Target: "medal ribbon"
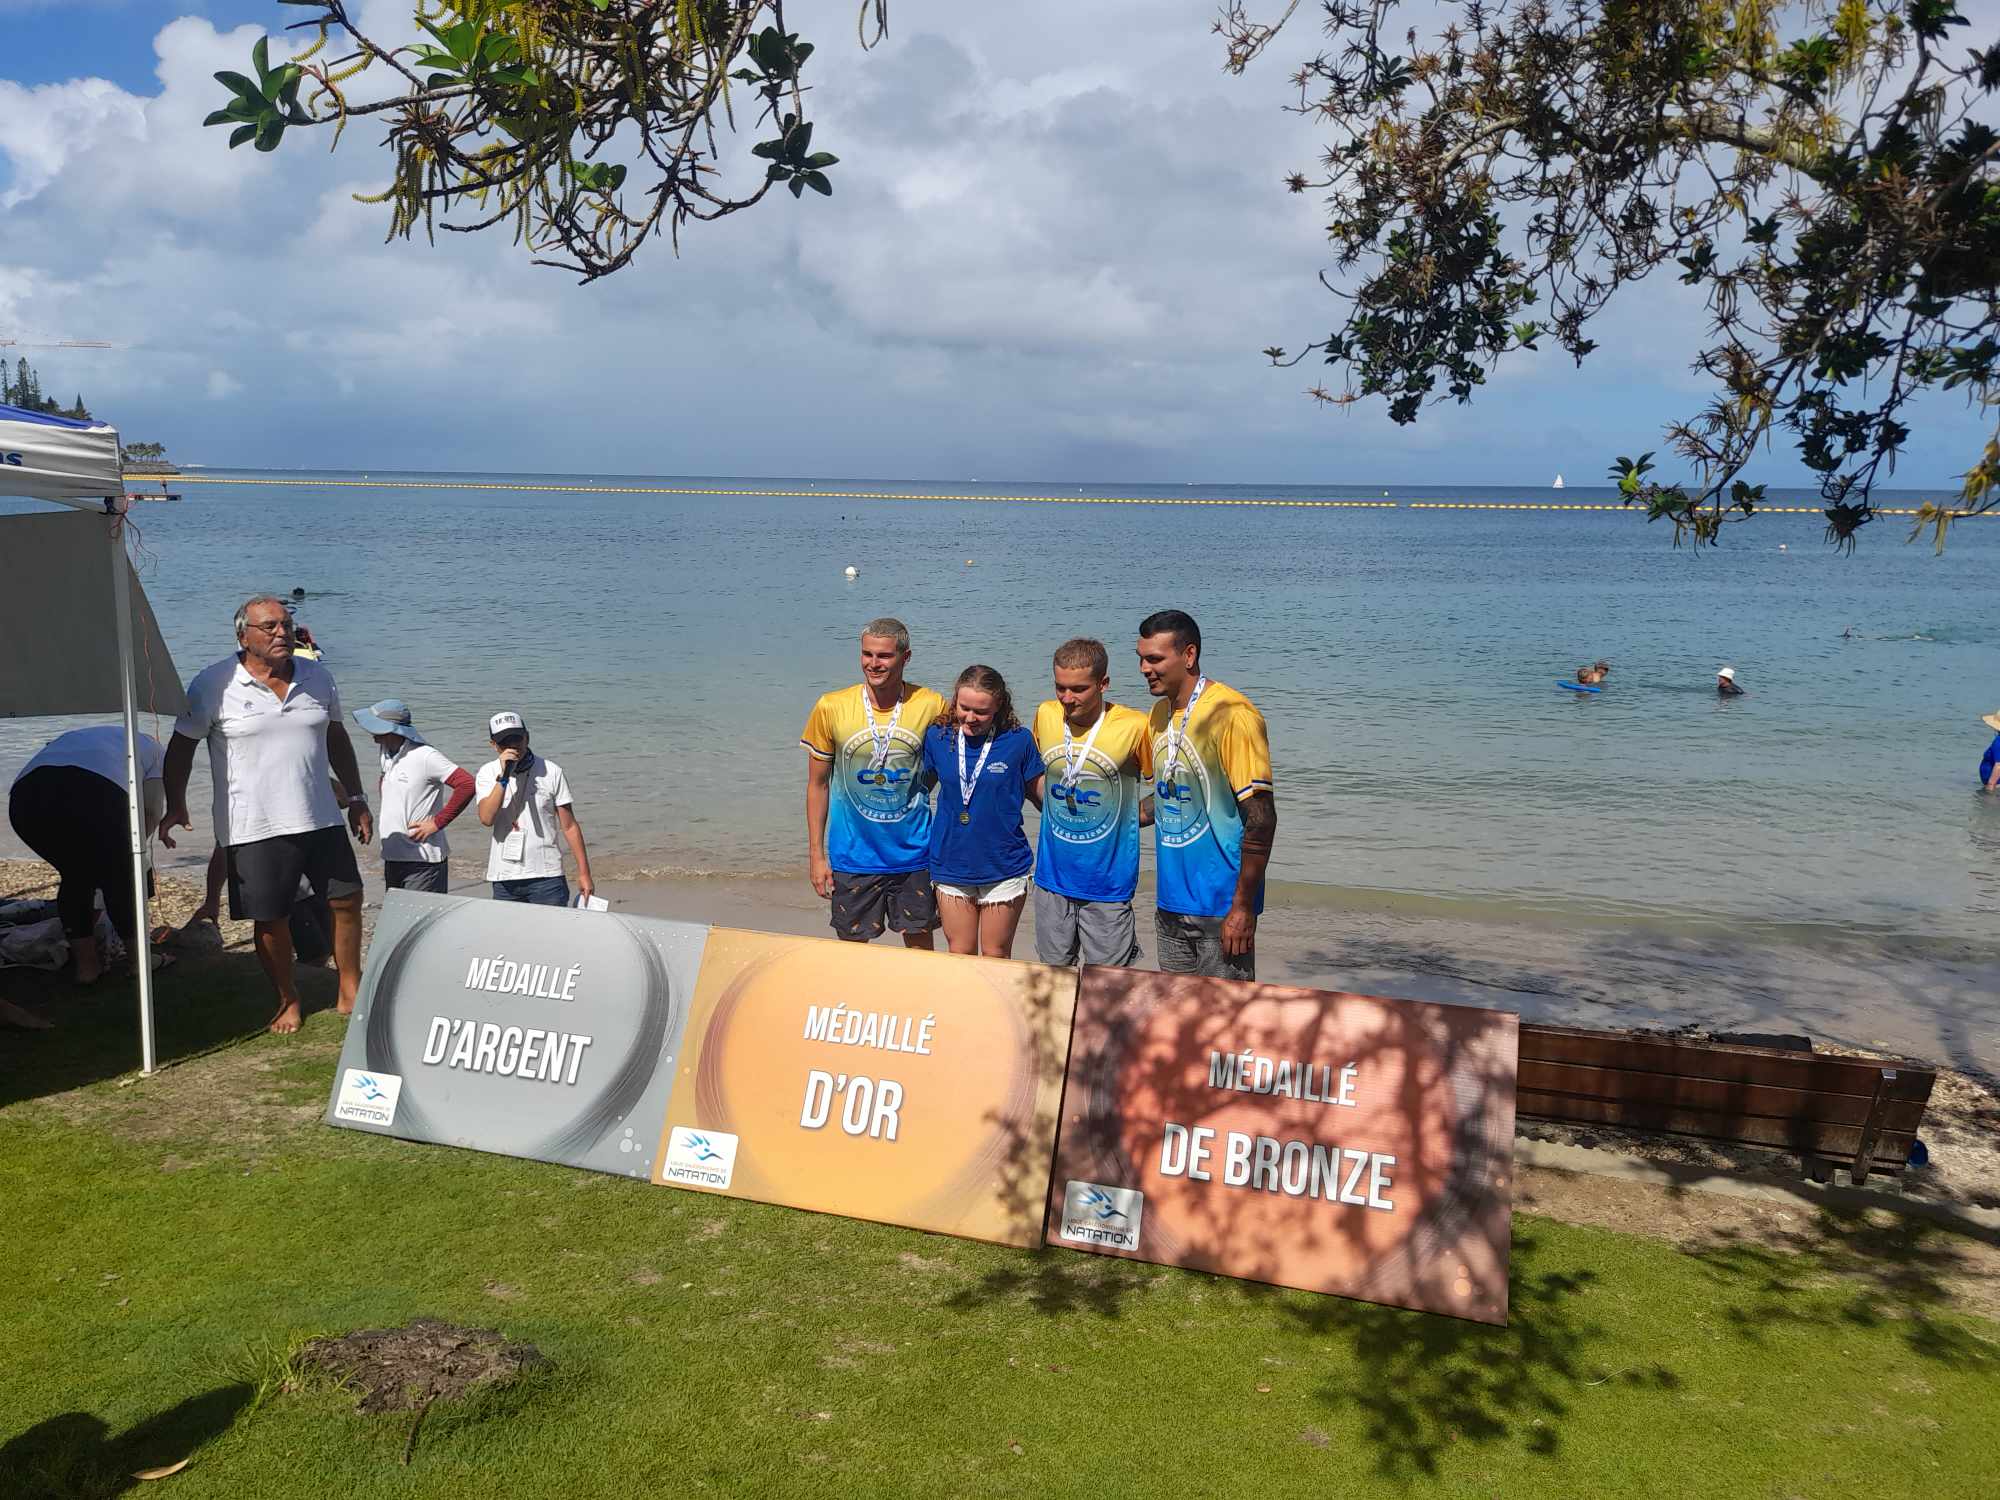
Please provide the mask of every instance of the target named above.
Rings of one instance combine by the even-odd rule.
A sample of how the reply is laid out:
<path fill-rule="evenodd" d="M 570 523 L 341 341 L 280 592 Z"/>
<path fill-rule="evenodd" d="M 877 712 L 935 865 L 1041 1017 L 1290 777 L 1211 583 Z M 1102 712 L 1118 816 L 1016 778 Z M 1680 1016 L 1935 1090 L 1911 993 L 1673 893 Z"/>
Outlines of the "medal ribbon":
<path fill-rule="evenodd" d="M 872 693 L 864 682 L 861 689 L 868 731 L 874 744 L 874 753 L 870 763 L 870 770 L 878 770 L 885 766 L 889 757 L 893 734 L 897 726 L 903 704 L 900 698 L 891 714 L 886 727 L 878 729 L 872 702 Z"/>
<path fill-rule="evenodd" d="M 1073 740 L 1067 717 L 1063 721 L 1063 752 L 1066 765 L 1060 782 L 1065 791 L 1073 788 L 1079 778 L 1108 712 L 1107 706 L 1100 709 L 1100 714 L 1083 742 L 1080 750 L 1073 750 Z"/>
<path fill-rule="evenodd" d="M 1182 751 L 1187 741 L 1186 731 L 1189 720 L 1195 707 L 1208 684 L 1208 679 L 1203 676 L 1198 678 L 1186 706 L 1182 712 L 1178 729 L 1174 726 L 1170 712 L 1167 730 L 1167 751 L 1161 779 L 1171 784 L 1180 761 Z"/>
<path fill-rule="evenodd" d="M 966 769 L 965 736 L 962 729 L 957 732 L 957 769 L 962 801 L 961 822 L 969 822 L 970 806 L 981 774 L 985 768 L 996 736 L 989 734 L 969 778 Z"/>

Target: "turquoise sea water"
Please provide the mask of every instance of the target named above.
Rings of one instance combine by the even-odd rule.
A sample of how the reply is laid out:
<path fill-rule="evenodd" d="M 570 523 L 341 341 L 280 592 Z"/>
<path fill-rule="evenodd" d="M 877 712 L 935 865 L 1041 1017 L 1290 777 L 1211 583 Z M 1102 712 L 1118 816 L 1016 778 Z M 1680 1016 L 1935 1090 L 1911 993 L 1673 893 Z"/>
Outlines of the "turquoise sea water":
<path fill-rule="evenodd" d="M 1393 489 L 1393 510 L 1175 503 L 1385 497 L 1380 487 L 1269 488 L 493 476 L 523 489 L 328 487 L 296 474 L 232 474 L 255 483 L 181 485 L 182 503 L 140 507 L 146 587 L 183 677 L 231 650 L 231 610 L 250 591 L 308 589 L 301 615 L 324 644 L 349 707 L 400 695 L 433 741 L 470 766 L 483 758 L 486 714 L 516 707 L 569 775 L 595 852 L 610 871 L 756 873 L 803 868 L 801 724 L 816 693 L 857 679 L 855 628 L 873 614 L 899 614 L 916 637 L 912 679 L 946 690 L 961 666 L 982 660 L 1005 672 L 1025 713 L 1046 691 L 1049 650 L 1071 634 L 1098 634 L 1112 647 L 1115 698 L 1146 703 L 1130 651 L 1137 621 L 1154 608 L 1186 607 L 1204 626 L 1206 669 L 1249 694 L 1269 720 L 1281 821 L 1273 873 L 1300 900 L 1441 904 L 1463 912 L 1766 926 L 1805 932 L 1957 943 L 2000 940 L 2000 802 L 1973 793 L 1984 713 L 2000 704 L 2000 520 L 1964 523 L 1941 558 L 1885 517 L 1852 558 L 1825 549 L 1817 515 L 1766 515 L 1696 555 L 1630 513 L 1421 510 L 1418 500 L 1609 501 L 1608 490 Z M 554 484 L 1057 497 L 1122 495 L 1154 504 L 562 492 Z M 59 724 L 0 722 L 0 779 Z M 1606 692 L 1580 700 L 1554 685 L 1598 655 L 1613 663 Z M 1734 664 L 1750 695 L 1719 703 L 1712 674 Z M 460 874 L 477 873 L 476 839 L 460 836 Z M 205 764 L 190 800 L 204 822 Z"/>

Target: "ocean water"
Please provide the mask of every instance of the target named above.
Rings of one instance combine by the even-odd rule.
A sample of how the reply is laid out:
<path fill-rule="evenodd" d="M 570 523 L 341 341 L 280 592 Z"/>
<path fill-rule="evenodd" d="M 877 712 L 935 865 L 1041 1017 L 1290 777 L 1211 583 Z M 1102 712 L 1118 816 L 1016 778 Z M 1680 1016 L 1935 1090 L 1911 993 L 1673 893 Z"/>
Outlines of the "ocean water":
<path fill-rule="evenodd" d="M 2000 941 L 2000 800 L 1974 794 L 1982 714 L 2000 705 L 2000 520 L 1963 523 L 1942 557 L 1884 517 L 1851 558 L 1827 550 L 1817 515 L 1773 514 L 1729 531 L 1721 549 L 1674 551 L 1664 530 L 1626 512 L 1422 509 L 1416 501 L 1609 502 L 1609 490 L 1570 490 L 925 484 L 786 480 L 370 475 L 413 487 L 314 484 L 362 476 L 213 471 L 237 484 L 181 483 L 182 503 L 138 507 L 144 582 L 183 678 L 230 651 L 232 608 L 251 591 L 307 589 L 301 613 L 325 648 L 350 708 L 393 695 L 410 701 L 427 736 L 470 767 L 486 757 L 485 716 L 515 707 L 569 775 L 595 858 L 607 874 L 803 872 L 801 725 L 817 692 L 856 680 L 856 627 L 878 613 L 901 616 L 914 632 L 912 679 L 942 689 L 971 661 L 1000 668 L 1024 713 L 1046 693 L 1050 650 L 1069 635 L 1098 635 L 1112 647 L 1113 697 L 1146 704 L 1131 650 L 1138 619 L 1163 606 L 1187 608 L 1204 627 L 1206 670 L 1250 694 L 1270 723 L 1280 822 L 1272 875 L 1291 899 L 1565 921 L 1763 928 L 1807 941 L 1865 938 L 1983 945 Z M 0 777 L 7 777 L 59 722 L 0 721 Z M 1554 684 L 1600 655 L 1613 664 L 1605 693 L 1579 699 Z M 1238 500 L 1386 499 L 1394 508 L 1226 504 Z M 197 855 L 207 849 L 205 756 L 191 791 Z M 459 874 L 480 868 L 478 828 L 457 827 Z M 1736 666 L 1749 696 L 1719 702 L 1712 674 Z M 614 493 L 591 486 L 816 494 Z"/>

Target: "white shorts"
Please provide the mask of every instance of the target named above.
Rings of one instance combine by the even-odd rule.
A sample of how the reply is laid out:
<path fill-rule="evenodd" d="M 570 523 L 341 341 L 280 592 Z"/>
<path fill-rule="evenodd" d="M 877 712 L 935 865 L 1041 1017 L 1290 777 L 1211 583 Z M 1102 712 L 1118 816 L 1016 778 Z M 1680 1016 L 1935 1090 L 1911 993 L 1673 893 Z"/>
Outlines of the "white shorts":
<path fill-rule="evenodd" d="M 1007 904 L 1024 897 L 1028 891 L 1031 881 L 1029 873 L 987 884 L 960 886 L 935 881 L 933 887 L 936 895 L 952 897 L 981 906 Z"/>

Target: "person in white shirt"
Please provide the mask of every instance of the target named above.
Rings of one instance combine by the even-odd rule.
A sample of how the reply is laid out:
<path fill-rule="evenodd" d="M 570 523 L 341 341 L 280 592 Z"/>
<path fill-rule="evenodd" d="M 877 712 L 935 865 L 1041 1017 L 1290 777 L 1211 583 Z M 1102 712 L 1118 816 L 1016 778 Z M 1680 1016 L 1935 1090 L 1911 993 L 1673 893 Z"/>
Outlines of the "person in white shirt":
<path fill-rule="evenodd" d="M 55 737 L 27 762 L 10 787 L 9 820 L 21 840 L 59 873 L 57 905 L 80 985 L 93 983 L 104 970 L 95 929 L 95 897 L 101 891 L 107 917 L 129 953 L 137 950 L 123 725 L 108 725 L 73 730 Z M 163 749 L 155 738 L 141 734 L 137 741 L 146 835 L 149 840 L 164 810 Z"/>
<path fill-rule="evenodd" d="M 348 826 L 363 844 L 372 837 L 373 824 L 333 677 L 320 664 L 294 658 L 291 620 L 282 599 L 260 594 L 237 609 L 234 624 L 241 650 L 201 671 L 188 687 L 188 711 L 178 720 L 165 759 L 166 814 L 160 826 L 161 843 L 173 848 L 172 829 L 192 827 L 185 802 L 196 742 L 207 740 L 213 785 L 215 837 L 225 854 L 231 915 L 252 921 L 257 956 L 280 1001 L 270 1031 L 295 1033 L 303 1022 L 289 921 L 302 877 L 331 908 L 340 1015 L 352 1014 L 360 980 L 361 880 L 335 791 L 334 776 L 345 799 Z"/>
<path fill-rule="evenodd" d="M 449 846 L 443 831 L 473 799 L 476 789 L 473 777 L 432 746 L 414 727 L 411 710 L 400 700 L 389 699 L 353 713 L 355 720 L 375 741 L 381 756 L 380 844 L 386 887 L 444 894 L 449 891 Z"/>
<path fill-rule="evenodd" d="M 488 728 L 498 758 L 481 766 L 476 778 L 478 817 L 493 832 L 486 871 L 496 900 L 566 907 L 570 901 L 559 834 L 576 861 L 579 893 L 586 901 L 595 891 L 582 830 L 572 811 L 572 798 L 561 766 L 531 752 L 528 729 L 518 712 L 493 714 Z"/>

